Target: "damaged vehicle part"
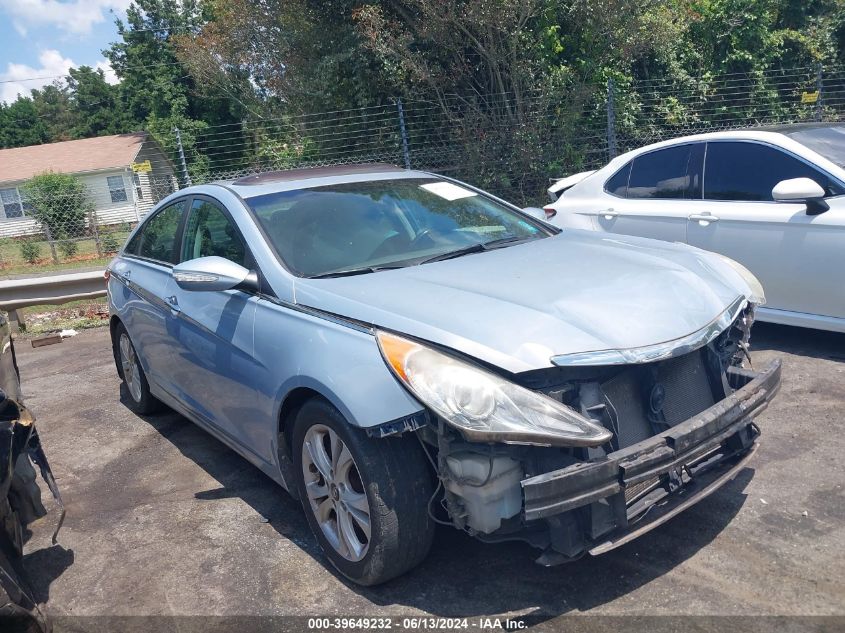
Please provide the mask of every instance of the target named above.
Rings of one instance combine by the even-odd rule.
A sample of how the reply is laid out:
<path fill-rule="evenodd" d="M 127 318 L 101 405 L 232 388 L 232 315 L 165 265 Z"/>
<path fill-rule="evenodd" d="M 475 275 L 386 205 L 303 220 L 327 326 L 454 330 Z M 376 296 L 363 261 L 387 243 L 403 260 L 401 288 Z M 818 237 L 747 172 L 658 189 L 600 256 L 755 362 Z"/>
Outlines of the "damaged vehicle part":
<path fill-rule="evenodd" d="M 758 416 L 778 389 L 781 368 L 776 364 L 757 372 L 744 368 L 755 309 L 764 302 L 763 289 L 748 271 L 731 260 L 680 244 L 551 227 L 510 204 L 467 184 L 433 174 L 382 165 L 350 165 L 275 172 L 182 189 L 164 200 L 140 223 L 108 270 L 113 349 L 125 404 L 143 416 L 165 403 L 232 447 L 299 499 L 315 537 L 337 571 L 364 586 L 384 582 L 414 567 L 426 556 L 439 521 L 486 541 L 524 540 L 541 550 L 540 563 L 552 564 L 606 551 L 659 524 L 722 485 L 740 469 L 757 446 Z"/>
<path fill-rule="evenodd" d="M 743 369 L 754 308 L 742 300 L 739 310 L 728 308 L 733 319 L 714 337 L 708 327 L 695 338 L 704 344 L 690 346 L 688 336 L 673 349 L 662 348 L 659 361 L 641 362 L 644 357 L 632 355 L 628 367 L 614 364 L 588 367 L 579 364 L 517 376 L 513 379 L 553 399 L 609 432 L 610 438 L 591 446 L 537 447 L 536 437 L 523 436 L 518 446 L 496 447 L 467 438 L 462 426 L 440 415 L 441 423 L 419 433 L 439 456 L 437 467 L 443 490 L 442 504 L 452 524 L 486 541 L 523 540 L 545 551 L 537 562 L 548 565 L 574 560 L 587 553 L 597 555 L 615 548 L 663 523 L 732 479 L 753 455 L 760 431 L 753 419 L 763 411 L 780 387 L 781 361 L 775 361 L 759 372 Z M 605 362 L 611 357 L 602 352 L 596 356 Z M 394 367 L 395 359 L 386 353 L 386 360 Z"/>
<path fill-rule="evenodd" d="M 54 545 L 65 514 L 61 498 L 34 424 L 34 418 L 30 411 L 20 403 L 20 383 L 7 316 L 0 312 L 0 334 L 3 340 L 0 355 L 0 455 L 0 627 L 5 631 L 48 632 L 52 627 L 31 596 L 26 584 L 21 564 L 28 524 L 47 514 L 36 480 L 35 464 L 54 496 L 60 512 L 52 540 Z"/>

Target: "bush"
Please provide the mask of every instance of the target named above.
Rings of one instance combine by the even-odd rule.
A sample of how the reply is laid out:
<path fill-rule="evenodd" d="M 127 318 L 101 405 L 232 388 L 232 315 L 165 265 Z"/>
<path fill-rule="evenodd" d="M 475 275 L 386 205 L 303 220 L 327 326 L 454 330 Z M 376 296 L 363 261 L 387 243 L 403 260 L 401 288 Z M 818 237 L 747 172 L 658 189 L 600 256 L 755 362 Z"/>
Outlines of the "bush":
<path fill-rule="evenodd" d="M 120 247 L 120 243 L 117 238 L 113 232 L 108 232 L 101 235 L 101 246 L 104 253 L 114 253 L 118 251 Z"/>
<path fill-rule="evenodd" d="M 31 207 L 30 215 L 49 230 L 54 240 L 64 240 L 81 236 L 85 233 L 87 215 L 93 208 L 82 182 L 72 175 L 49 172 L 34 177 L 22 187 L 23 196 Z"/>
<path fill-rule="evenodd" d="M 29 264 L 35 264 L 41 257 L 40 245 L 35 240 L 25 240 L 20 242 L 20 250 L 22 258 Z"/>
<path fill-rule="evenodd" d="M 64 257 L 68 258 L 72 257 L 77 254 L 79 246 L 77 241 L 69 240 L 71 241 L 66 240 L 59 242 L 58 246 L 59 250 Z"/>

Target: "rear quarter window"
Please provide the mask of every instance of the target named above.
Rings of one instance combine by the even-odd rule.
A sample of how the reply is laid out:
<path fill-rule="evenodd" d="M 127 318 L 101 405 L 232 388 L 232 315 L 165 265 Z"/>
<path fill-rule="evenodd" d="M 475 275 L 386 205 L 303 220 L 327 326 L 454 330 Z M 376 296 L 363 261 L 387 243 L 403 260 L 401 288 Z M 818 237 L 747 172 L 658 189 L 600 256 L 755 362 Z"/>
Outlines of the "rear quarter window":
<path fill-rule="evenodd" d="M 612 176 L 605 184 L 605 191 L 613 195 L 621 197 L 627 197 L 627 191 L 632 162 L 629 162 Z"/>

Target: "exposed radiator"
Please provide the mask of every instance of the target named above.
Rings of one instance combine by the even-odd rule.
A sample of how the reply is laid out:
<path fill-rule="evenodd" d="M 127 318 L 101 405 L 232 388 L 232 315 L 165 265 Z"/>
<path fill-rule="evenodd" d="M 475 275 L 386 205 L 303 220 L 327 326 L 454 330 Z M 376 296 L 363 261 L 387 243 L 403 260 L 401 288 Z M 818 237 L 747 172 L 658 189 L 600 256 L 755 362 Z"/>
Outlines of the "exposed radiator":
<path fill-rule="evenodd" d="M 657 384 L 662 386 L 664 396 L 662 410 L 666 423 L 672 426 L 693 417 L 715 403 L 703 359 L 703 349 L 688 354 L 658 363 L 656 375 Z M 654 429 L 648 417 L 648 394 L 654 380 L 651 367 L 639 366 L 626 369 L 601 385 L 602 389 L 610 404 L 610 414 L 617 426 L 615 430 L 619 448 L 627 447 L 654 435 Z"/>
<path fill-rule="evenodd" d="M 663 406 L 663 413 L 667 422 L 671 425 L 675 425 L 692 417 L 712 406 L 715 402 L 702 355 L 702 349 L 692 353 L 662 362 L 658 367 L 658 381 L 665 386 L 665 400 Z"/>

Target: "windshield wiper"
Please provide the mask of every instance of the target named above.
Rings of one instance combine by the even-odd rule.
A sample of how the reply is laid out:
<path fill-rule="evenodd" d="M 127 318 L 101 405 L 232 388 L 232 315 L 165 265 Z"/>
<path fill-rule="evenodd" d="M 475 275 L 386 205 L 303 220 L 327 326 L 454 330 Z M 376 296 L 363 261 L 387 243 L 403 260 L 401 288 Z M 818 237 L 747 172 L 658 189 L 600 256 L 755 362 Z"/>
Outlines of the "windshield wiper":
<path fill-rule="evenodd" d="M 370 266 L 348 269 L 336 270 L 310 276 L 307 278 L 312 279 L 330 278 L 350 276 L 365 274 L 387 270 L 391 270 L 406 267 L 402 265 L 386 265 L 384 266 Z"/>
<path fill-rule="evenodd" d="M 419 263 L 422 264 L 446 260 L 459 257 L 470 254 L 482 252 L 499 248 L 503 246 L 535 239 L 535 237 L 524 237 L 510 236 L 483 243 L 477 243 L 457 250 L 444 253 L 421 260 Z"/>
<path fill-rule="evenodd" d="M 307 277 L 311 279 L 331 278 L 358 275 L 407 267 L 413 265 L 446 260 L 469 254 L 488 251 L 508 245 L 531 240 L 536 237 L 524 237 L 510 236 L 483 243 L 476 243 L 460 249 L 440 254 L 420 260 L 410 260 L 402 264 L 389 264 L 381 266 L 368 266 L 330 271 Z"/>

